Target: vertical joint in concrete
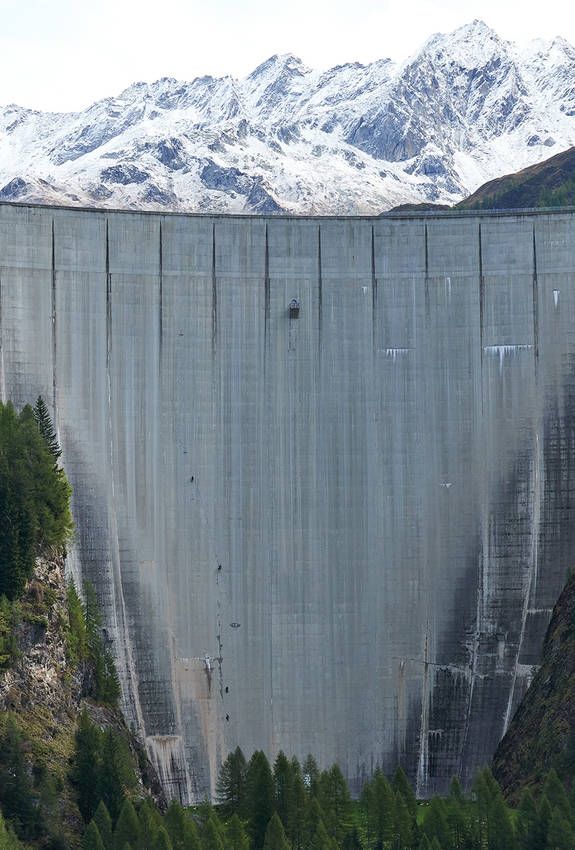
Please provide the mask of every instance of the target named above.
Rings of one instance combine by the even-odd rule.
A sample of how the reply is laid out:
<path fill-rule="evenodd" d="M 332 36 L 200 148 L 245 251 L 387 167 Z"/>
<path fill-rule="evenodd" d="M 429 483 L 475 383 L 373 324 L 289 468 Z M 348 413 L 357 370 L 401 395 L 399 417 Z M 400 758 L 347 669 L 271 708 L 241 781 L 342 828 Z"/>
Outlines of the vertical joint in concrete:
<path fill-rule="evenodd" d="M 56 333 L 56 323 L 57 319 L 56 306 L 56 279 L 55 256 L 55 225 L 54 218 L 52 218 L 51 227 L 51 315 L 52 337 L 52 400 L 54 419 L 55 425 L 57 420 L 57 386 L 56 363 L 57 346 Z"/>
<path fill-rule="evenodd" d="M 269 324 L 270 314 L 270 289 L 269 266 L 269 251 L 268 230 L 268 226 L 266 222 L 265 229 L 265 245 L 264 268 L 264 368 L 265 366 L 265 360 L 268 343 Z"/>
<path fill-rule="evenodd" d="M 429 278 L 429 256 L 428 233 L 428 228 L 426 223 L 424 229 L 424 261 L 425 269 L 424 273 L 425 289 L 425 303 L 426 312 L 425 314 L 426 322 L 428 324 L 431 310 L 430 307 Z"/>
<path fill-rule="evenodd" d="M 106 367 L 109 375 L 110 364 L 111 342 L 111 282 L 110 263 L 109 240 L 109 220 L 106 218 L 105 241 L 105 259 L 106 281 Z"/>
<path fill-rule="evenodd" d="M 371 273 L 372 295 L 372 344 L 373 352 L 375 355 L 377 343 L 377 283 L 375 259 L 375 237 L 374 226 L 372 223 L 371 230 Z"/>
<path fill-rule="evenodd" d="M 532 235 L 533 245 L 533 310 L 533 341 L 534 359 L 535 379 L 536 385 L 538 380 L 539 341 L 539 316 L 538 293 L 537 255 L 536 240 L 535 223 L 533 223 L 533 231 Z"/>
<path fill-rule="evenodd" d="M 322 276 L 322 256 L 321 233 L 321 225 L 318 223 L 318 250 L 317 263 L 318 285 L 318 349 L 321 355 L 322 327 L 322 299 L 323 295 L 322 290 L 323 285 Z"/>
<path fill-rule="evenodd" d="M 163 343 L 163 242 L 162 223 L 160 220 L 159 225 L 159 256 L 158 260 L 159 266 L 158 272 L 159 278 L 159 290 L 158 313 L 158 327 L 159 361 L 161 362 Z"/>
<path fill-rule="evenodd" d="M 479 272 L 479 327 L 480 345 L 481 401 L 481 410 L 483 414 L 484 403 L 483 396 L 484 396 L 483 383 L 484 339 L 484 307 L 485 295 L 484 288 L 483 261 L 482 231 L 481 222 L 478 223 L 478 250 Z"/>
<path fill-rule="evenodd" d="M 215 220 L 212 225 L 212 353 L 214 357 L 216 353 L 217 339 L 217 290 L 216 267 L 216 251 L 215 228 Z"/>

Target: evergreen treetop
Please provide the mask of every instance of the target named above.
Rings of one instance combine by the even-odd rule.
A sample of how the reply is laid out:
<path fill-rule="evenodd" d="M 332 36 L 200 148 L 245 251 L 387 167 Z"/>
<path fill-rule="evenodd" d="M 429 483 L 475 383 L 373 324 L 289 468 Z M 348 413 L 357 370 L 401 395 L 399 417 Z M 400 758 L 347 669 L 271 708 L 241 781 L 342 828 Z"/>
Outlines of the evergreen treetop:
<path fill-rule="evenodd" d="M 58 442 L 56 433 L 46 405 L 40 394 L 33 408 L 33 414 L 39 430 L 47 445 L 55 461 L 61 456 L 62 452 Z"/>

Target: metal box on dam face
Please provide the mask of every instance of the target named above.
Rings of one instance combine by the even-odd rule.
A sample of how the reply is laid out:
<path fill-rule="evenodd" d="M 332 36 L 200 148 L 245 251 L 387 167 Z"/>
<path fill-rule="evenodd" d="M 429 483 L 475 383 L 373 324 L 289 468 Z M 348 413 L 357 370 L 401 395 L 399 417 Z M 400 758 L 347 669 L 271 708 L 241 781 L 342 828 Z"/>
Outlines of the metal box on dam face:
<path fill-rule="evenodd" d="M 41 394 L 51 402 L 74 495 L 77 542 L 69 567 L 96 583 L 121 673 L 126 714 L 142 732 L 169 794 L 196 801 L 213 788 L 220 761 L 232 747 L 315 756 L 323 767 L 337 761 L 356 790 L 377 764 L 390 771 L 401 761 L 421 795 L 443 790 L 454 773 L 467 783 L 475 767 L 489 758 L 529 680 L 553 603 L 575 558 L 575 379 L 575 216 L 573 212 L 337 219 L 185 216 L 5 205 L 0 205 L 0 390 L 20 405 Z"/>

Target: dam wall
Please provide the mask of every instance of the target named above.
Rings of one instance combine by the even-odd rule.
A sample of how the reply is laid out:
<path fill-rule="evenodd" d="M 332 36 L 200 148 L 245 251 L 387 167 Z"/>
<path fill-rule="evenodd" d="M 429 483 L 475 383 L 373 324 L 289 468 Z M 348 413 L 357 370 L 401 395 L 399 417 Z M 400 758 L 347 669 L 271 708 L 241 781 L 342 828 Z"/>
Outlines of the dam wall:
<path fill-rule="evenodd" d="M 219 764 L 232 748 L 315 756 L 322 768 L 337 761 L 356 792 L 378 764 L 390 772 L 401 762 L 421 796 L 445 790 L 453 774 L 468 784 L 475 768 L 490 758 L 530 680 L 550 614 L 575 555 L 575 212 L 363 218 L 217 217 L 116 212 L 0 204 L 0 393 L 20 406 L 42 394 L 52 409 L 71 486 L 77 535 L 69 569 L 95 583 L 121 676 L 126 717 L 141 733 L 169 795 L 190 803 L 214 792 Z"/>

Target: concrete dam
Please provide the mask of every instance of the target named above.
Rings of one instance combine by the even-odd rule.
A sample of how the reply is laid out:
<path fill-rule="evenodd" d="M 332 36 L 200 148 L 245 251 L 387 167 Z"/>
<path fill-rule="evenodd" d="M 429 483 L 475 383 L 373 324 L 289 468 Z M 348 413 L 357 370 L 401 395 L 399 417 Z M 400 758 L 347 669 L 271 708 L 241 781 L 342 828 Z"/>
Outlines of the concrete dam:
<path fill-rule="evenodd" d="M 68 563 L 77 580 L 88 577 L 96 587 L 121 676 L 127 718 L 141 732 L 169 795 L 195 802 L 214 789 L 220 762 L 232 748 L 315 756 L 322 768 L 337 761 L 356 792 L 378 763 L 388 772 L 401 762 L 421 796 L 445 790 L 452 774 L 468 783 L 475 768 L 490 758 L 530 680 L 551 611 L 575 557 L 575 212 L 413 215 L 377 218 L 313 218 L 165 215 L 1 204 L 0 209 L 0 392 L 20 406 L 42 394 L 51 406 L 73 490 L 76 542 Z"/>

